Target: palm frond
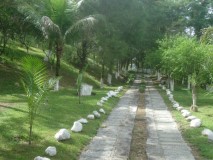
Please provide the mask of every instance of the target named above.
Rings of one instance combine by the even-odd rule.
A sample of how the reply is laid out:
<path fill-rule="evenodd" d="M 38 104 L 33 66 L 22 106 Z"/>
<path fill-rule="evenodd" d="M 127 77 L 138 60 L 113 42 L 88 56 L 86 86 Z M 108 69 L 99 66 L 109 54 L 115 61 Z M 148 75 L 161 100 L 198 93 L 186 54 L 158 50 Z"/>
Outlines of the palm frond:
<path fill-rule="evenodd" d="M 87 17 L 82 19 L 78 21 L 68 29 L 65 33 L 64 39 L 65 38 L 66 38 L 67 35 L 72 33 L 73 32 L 78 32 L 80 30 L 84 31 L 87 30 L 91 29 L 97 21 L 94 16 L 89 16 Z"/>
<path fill-rule="evenodd" d="M 49 17 L 45 16 L 44 15 L 41 19 L 40 23 L 41 23 L 43 34 L 44 32 L 45 36 L 48 36 L 53 33 L 57 33 L 55 34 L 60 37 L 61 36 L 61 32 L 59 26 L 52 21 Z"/>

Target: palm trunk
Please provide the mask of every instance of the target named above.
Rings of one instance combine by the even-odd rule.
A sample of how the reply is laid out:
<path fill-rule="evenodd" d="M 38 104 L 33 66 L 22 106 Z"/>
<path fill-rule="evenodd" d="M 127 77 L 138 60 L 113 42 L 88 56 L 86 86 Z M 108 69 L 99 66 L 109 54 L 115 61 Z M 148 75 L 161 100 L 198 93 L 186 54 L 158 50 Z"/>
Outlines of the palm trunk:
<path fill-rule="evenodd" d="M 58 77 L 59 77 L 60 73 L 59 75 L 60 71 L 60 63 L 63 49 L 63 45 L 61 43 L 57 42 L 56 45 L 56 69 L 55 76 Z M 58 91 L 60 87 L 59 84 L 59 79 L 57 83 L 55 83 L 59 86 L 55 87 L 57 91 Z"/>

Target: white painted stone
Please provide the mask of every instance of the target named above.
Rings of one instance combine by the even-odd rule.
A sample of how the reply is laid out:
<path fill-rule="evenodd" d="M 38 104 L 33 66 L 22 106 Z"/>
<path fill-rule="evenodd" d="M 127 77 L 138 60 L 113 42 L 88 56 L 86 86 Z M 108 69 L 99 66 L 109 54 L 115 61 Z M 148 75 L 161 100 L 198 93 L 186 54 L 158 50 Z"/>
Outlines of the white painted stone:
<path fill-rule="evenodd" d="M 87 116 L 87 118 L 93 120 L 91 119 L 95 119 L 94 115 L 91 114 Z"/>
<path fill-rule="evenodd" d="M 103 106 L 103 103 L 99 102 L 97 102 L 97 105 L 101 107 Z"/>
<path fill-rule="evenodd" d="M 101 100 L 106 101 L 108 100 L 108 97 L 102 97 Z"/>
<path fill-rule="evenodd" d="M 180 106 L 176 108 L 178 111 L 184 110 L 182 109 L 184 108 Z"/>
<path fill-rule="evenodd" d="M 118 93 L 118 92 L 113 91 L 109 91 L 107 94 L 108 97 L 116 96 Z"/>
<path fill-rule="evenodd" d="M 123 91 L 123 86 L 119 86 L 117 89 L 119 93 L 122 89 Z"/>
<path fill-rule="evenodd" d="M 80 122 L 82 124 L 87 124 L 88 123 L 87 119 L 82 118 L 77 121 Z"/>
<path fill-rule="evenodd" d="M 49 158 L 37 156 L 37 157 L 34 158 L 34 160 L 51 160 Z"/>
<path fill-rule="evenodd" d="M 208 140 L 213 141 L 213 133 L 212 133 L 208 135 Z"/>
<path fill-rule="evenodd" d="M 104 100 L 100 100 L 100 104 L 101 102 L 102 104 L 106 102 Z"/>
<path fill-rule="evenodd" d="M 169 96 L 173 94 L 170 93 L 172 92 L 168 90 L 167 92 L 166 90 L 166 94 Z"/>
<path fill-rule="evenodd" d="M 59 85 L 59 80 L 57 80 L 54 87 L 54 91 L 59 91 L 60 83 Z"/>
<path fill-rule="evenodd" d="M 164 86 L 161 87 L 163 88 L 161 89 L 166 90 L 166 87 Z"/>
<path fill-rule="evenodd" d="M 184 109 L 180 111 L 182 112 L 180 113 L 189 112 L 189 111 Z"/>
<path fill-rule="evenodd" d="M 83 128 L 83 126 L 79 121 L 75 121 L 71 129 L 71 131 L 76 132 L 81 132 Z"/>
<path fill-rule="evenodd" d="M 98 118 L 100 118 L 101 117 L 100 113 L 96 112 L 98 111 L 93 111 L 93 115 Z"/>
<path fill-rule="evenodd" d="M 46 151 L 44 152 L 50 156 L 55 156 L 57 154 L 56 147 L 52 146 L 50 146 L 45 150 Z"/>
<path fill-rule="evenodd" d="M 68 130 L 66 129 L 60 129 L 59 132 L 58 131 L 55 135 L 55 139 L 58 141 L 69 139 L 70 139 L 70 134 Z"/>
<path fill-rule="evenodd" d="M 194 116 L 190 116 L 185 119 L 188 121 L 193 121 L 191 120 L 196 119 L 198 118 Z"/>
<path fill-rule="evenodd" d="M 102 108 L 98 111 L 101 113 L 105 114 L 105 112 L 103 108 Z"/>
<path fill-rule="evenodd" d="M 81 87 L 81 95 L 84 96 L 90 96 L 92 92 L 93 88 L 93 86 L 91 85 L 86 84 L 82 84 Z"/>
<path fill-rule="evenodd" d="M 191 116 L 191 113 L 189 112 L 186 112 L 182 113 L 182 116 L 186 118 L 187 117 Z"/>
<path fill-rule="evenodd" d="M 196 128 L 201 126 L 201 120 L 199 119 L 195 119 L 190 122 L 190 127 L 196 127 Z"/>
<path fill-rule="evenodd" d="M 176 104 L 173 104 L 174 109 L 175 108 L 179 107 L 179 103 L 174 103 Z"/>
<path fill-rule="evenodd" d="M 202 131 L 202 135 L 207 136 L 211 134 L 213 134 L 213 131 L 209 130 L 211 129 L 206 129 L 206 128 Z"/>

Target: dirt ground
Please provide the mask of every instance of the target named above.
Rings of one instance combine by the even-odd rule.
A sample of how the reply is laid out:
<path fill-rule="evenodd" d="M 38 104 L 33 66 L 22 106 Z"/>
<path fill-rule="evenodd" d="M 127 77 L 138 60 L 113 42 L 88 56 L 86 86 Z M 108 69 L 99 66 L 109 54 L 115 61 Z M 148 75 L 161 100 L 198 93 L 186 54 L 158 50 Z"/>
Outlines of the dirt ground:
<path fill-rule="evenodd" d="M 131 160 L 147 160 L 146 151 L 146 144 L 147 136 L 146 121 L 145 114 L 146 116 L 145 109 L 144 98 L 144 94 L 141 93 L 140 96 L 139 101 L 139 105 L 136 114 L 135 123 L 133 131 L 132 141 L 131 144 L 131 148 L 129 158 Z"/>

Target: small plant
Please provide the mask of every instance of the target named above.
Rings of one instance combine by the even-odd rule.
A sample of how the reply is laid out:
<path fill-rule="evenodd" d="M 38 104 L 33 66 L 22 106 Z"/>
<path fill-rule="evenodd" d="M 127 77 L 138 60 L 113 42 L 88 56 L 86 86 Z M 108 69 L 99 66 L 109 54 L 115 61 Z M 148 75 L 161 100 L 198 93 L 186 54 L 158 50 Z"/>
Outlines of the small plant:
<path fill-rule="evenodd" d="M 37 111 L 40 106 L 42 102 L 46 97 L 49 91 L 54 85 L 59 78 L 55 79 L 50 79 L 48 82 L 48 78 L 45 65 L 37 58 L 30 56 L 26 56 L 28 57 L 24 57 L 21 61 L 21 81 L 23 85 L 26 94 L 28 107 L 29 127 L 29 143 L 30 145 L 32 141 L 32 137 L 33 123 L 35 119 L 37 112 Z"/>
<path fill-rule="evenodd" d="M 145 84 L 141 84 L 139 88 L 139 90 L 142 94 L 143 93 L 145 92 L 145 88 L 146 88 Z"/>

